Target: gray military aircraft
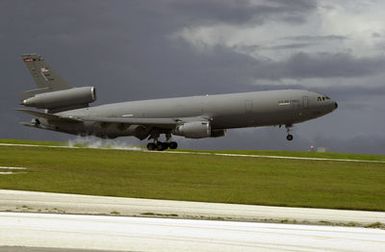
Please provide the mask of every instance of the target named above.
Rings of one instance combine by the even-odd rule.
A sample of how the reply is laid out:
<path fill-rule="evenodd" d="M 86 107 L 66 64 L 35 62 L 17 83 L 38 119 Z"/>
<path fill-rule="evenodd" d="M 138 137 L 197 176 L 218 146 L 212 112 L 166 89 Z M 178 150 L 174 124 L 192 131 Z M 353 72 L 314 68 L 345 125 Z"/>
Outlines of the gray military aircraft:
<path fill-rule="evenodd" d="M 21 124 L 27 126 L 85 136 L 91 135 L 103 138 L 115 138 L 121 136 L 134 136 L 141 140 L 148 139 L 147 149 L 154 150 L 177 149 L 177 143 L 171 140 L 172 135 L 194 138 L 220 137 L 225 135 L 227 129 L 266 126 L 285 126 L 287 130 L 287 140 L 292 141 L 294 136 L 290 134 L 290 129 L 294 124 L 320 117 L 333 111 L 337 108 L 337 103 L 326 96 L 306 90 L 280 90 L 238 93 L 149 100 L 122 102 L 91 107 L 88 105 L 96 100 L 95 87 L 85 87 L 73 88 L 54 71 L 45 61 L 42 57 L 36 54 L 24 54 L 22 58 L 37 85 L 37 89 L 26 91 L 21 100 L 22 105 L 35 108 L 35 110 L 22 109 L 18 110 L 34 116 L 31 122 Z M 165 137 L 165 142 L 158 140 L 163 133 Z"/>

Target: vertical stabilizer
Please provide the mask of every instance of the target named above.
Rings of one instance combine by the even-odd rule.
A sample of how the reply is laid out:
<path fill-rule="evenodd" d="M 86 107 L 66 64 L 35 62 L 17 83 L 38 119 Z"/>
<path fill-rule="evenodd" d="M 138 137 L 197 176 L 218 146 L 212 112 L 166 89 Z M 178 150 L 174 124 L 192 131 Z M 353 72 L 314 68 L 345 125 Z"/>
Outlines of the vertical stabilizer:
<path fill-rule="evenodd" d="M 33 90 L 27 91 L 25 94 L 27 97 L 35 94 L 55 91 L 68 89 L 72 87 L 63 79 L 50 67 L 42 57 L 36 54 L 23 54 L 22 57 L 23 61 L 30 72 L 38 88 Z"/>

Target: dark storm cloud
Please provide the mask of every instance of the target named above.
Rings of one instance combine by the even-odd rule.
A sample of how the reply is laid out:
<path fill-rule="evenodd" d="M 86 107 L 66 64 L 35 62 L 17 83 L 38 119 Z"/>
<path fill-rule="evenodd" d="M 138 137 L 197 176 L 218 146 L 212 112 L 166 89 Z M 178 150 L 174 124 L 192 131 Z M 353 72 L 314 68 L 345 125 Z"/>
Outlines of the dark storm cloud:
<path fill-rule="evenodd" d="M 312 0 L 294 0 L 288 1 L 280 0 L 258 1 L 241 0 L 237 1 L 227 0 L 215 0 L 209 1 L 205 0 L 185 1 L 173 0 L 175 1 L 168 1 L 169 3 L 168 7 L 185 16 L 194 22 L 202 23 L 215 21 L 219 22 L 228 23 L 243 24 L 252 21 L 254 23 L 263 23 L 270 19 L 279 20 L 283 20 L 290 23 L 299 23 L 304 21 L 305 15 L 316 8 L 316 1 Z"/>
<path fill-rule="evenodd" d="M 381 56 L 371 57 L 356 57 L 346 53 L 338 53 L 334 54 L 328 53 L 322 53 L 312 54 L 301 52 L 291 56 L 286 60 L 278 62 L 268 62 L 270 61 L 258 62 L 256 65 L 256 78 L 278 80 L 276 79 L 289 78 L 297 79 L 316 78 L 331 78 L 342 77 L 347 78 L 362 77 L 370 75 L 374 75 L 382 73 L 385 66 L 385 57 Z"/>
<path fill-rule="evenodd" d="M 7 50 L 8 56 L 16 58 L 20 52 L 37 51 L 45 56 L 69 80 L 80 84 L 89 83 L 96 85 L 102 95 L 99 102 L 129 99 L 138 99 L 148 97 L 166 97 L 171 93 L 178 95 L 249 90 L 248 84 L 252 81 L 254 59 L 224 47 L 218 46 L 206 54 L 197 54 L 195 49 L 181 40 L 170 40 L 168 36 L 182 27 L 192 25 L 202 21 L 245 22 L 254 18 L 265 19 L 277 16 L 303 14 L 315 7 L 313 1 L 275 1 L 263 1 L 259 4 L 253 5 L 248 1 L 241 1 L 236 4 L 232 1 L 153 1 L 149 4 L 144 1 L 118 2 L 115 6 L 103 1 L 26 1 L 20 4 L 9 1 L 2 4 L 1 10 L 6 11 L 1 17 L 0 30 L 7 34 L 4 44 L 11 44 L 16 50 Z M 105 84 L 113 82 L 114 90 Z M 132 87 L 136 91 L 124 94 Z M 15 13 L 18 15 L 5 15 L 8 13 Z"/>
<path fill-rule="evenodd" d="M 303 84 L 293 82 L 288 84 L 278 84 L 280 83 L 272 84 L 263 84 L 263 81 L 259 81 L 255 86 L 255 89 L 260 91 L 265 90 L 269 90 L 292 89 L 310 89 L 317 92 L 324 94 L 329 94 L 330 96 L 334 96 L 345 97 L 349 99 L 359 96 L 364 97 L 385 96 L 385 87 L 381 85 L 375 86 L 370 86 L 348 85 L 334 85 L 326 84 L 323 86 L 310 87 Z"/>
<path fill-rule="evenodd" d="M 262 50 L 280 50 L 297 49 L 301 49 L 314 45 L 314 43 L 290 43 L 292 44 L 287 44 L 279 45 L 268 47 L 262 48 Z"/>
<path fill-rule="evenodd" d="M 260 45 L 234 46 L 234 48 L 239 48 L 245 51 L 253 52 L 267 50 L 282 50 L 301 49 L 305 49 L 312 46 L 323 45 L 330 43 L 336 42 L 338 43 L 345 40 L 350 39 L 346 36 L 332 35 L 326 35 L 324 36 L 294 36 L 284 37 L 278 40 L 277 41 L 277 45 L 268 46 L 264 45 Z"/>
<path fill-rule="evenodd" d="M 321 87 L 315 89 L 318 90 L 324 93 L 326 93 L 326 92 L 341 96 L 349 97 L 350 99 L 359 96 L 369 97 L 380 96 L 385 96 L 385 87 L 381 85 L 382 86 L 360 86 L 356 85 L 350 86 L 339 86 L 333 85 L 335 86 Z"/>
<path fill-rule="evenodd" d="M 276 51 L 283 50 L 298 49 L 298 50 L 313 46 L 316 43 L 286 43 L 284 44 L 274 45 L 270 46 L 256 45 L 237 45 L 231 46 L 232 49 L 252 54 L 255 53 L 259 53 L 263 51 Z"/>
<path fill-rule="evenodd" d="M 257 59 L 225 46 L 216 45 L 203 53 L 182 39 L 173 38 L 172 35 L 184 28 L 208 24 L 261 25 L 270 21 L 278 21 L 294 25 L 303 23 L 310 14 L 316 11 L 317 1 L 303 0 L 230 1 L 208 0 L 98 1 L 0 1 L 0 54 L 2 58 L 2 88 L 0 103 L 0 112 L 2 123 L 0 127 L 0 137 L 55 139 L 69 139 L 68 135 L 26 128 L 18 125 L 19 121 L 30 120 L 30 117 L 15 112 L 20 92 L 34 87 L 32 80 L 19 58 L 20 53 L 35 52 L 42 54 L 64 78 L 79 85 L 96 85 L 99 103 L 174 96 L 220 93 L 285 88 L 309 88 L 301 79 L 324 78 L 328 84 L 318 90 L 347 102 L 359 96 L 380 96 L 382 90 L 363 86 L 339 87 L 327 81 L 334 78 L 362 78 L 381 73 L 384 68 L 384 59 L 380 57 L 358 58 L 348 54 L 325 54 L 299 53 L 281 61 Z M 185 141 L 183 146 L 218 148 L 304 149 L 313 142 L 299 135 L 291 145 L 285 141 L 285 130 L 273 128 L 230 132 L 228 138 L 197 141 Z M 319 36 L 310 35 L 285 38 L 274 50 L 307 47 L 314 43 L 340 41 L 349 39 L 339 35 Z M 277 81 L 288 78 L 293 79 L 293 85 L 255 85 L 267 79 Z M 334 146 L 347 147 L 350 140 L 326 139 L 328 149 Z M 370 150 L 382 147 L 381 137 L 375 136 L 379 141 L 372 145 L 370 140 L 373 135 L 368 135 L 365 141 Z M 336 125 L 326 120 L 325 126 L 331 133 Z M 257 45 L 249 48 L 251 52 L 267 46 Z M 360 151 L 358 147 L 350 150 Z"/>
<path fill-rule="evenodd" d="M 304 42 L 321 42 L 336 41 L 340 41 L 347 40 L 348 38 L 347 36 L 335 35 L 326 35 L 322 36 L 295 36 L 285 37 L 281 39 L 284 40 L 299 41 Z"/>
<path fill-rule="evenodd" d="M 308 49 L 313 46 L 325 46 L 331 43 L 338 43 L 350 39 L 346 36 L 334 35 L 327 35 L 323 36 L 293 36 L 283 37 L 275 41 L 273 45 L 236 45 L 231 48 L 239 49 L 244 52 L 256 53 L 264 51 L 286 51 L 295 50 L 299 51 Z"/>
<path fill-rule="evenodd" d="M 266 47 L 262 47 L 259 49 L 266 50 L 277 50 L 298 49 L 304 49 L 312 46 L 321 45 L 325 45 L 329 43 L 339 43 L 341 42 L 350 39 L 346 36 L 334 35 L 327 35 L 323 36 L 293 36 L 285 37 L 281 38 L 280 44 L 274 46 Z"/>
<path fill-rule="evenodd" d="M 208 1 L 204 0 L 188 1 L 177 1 L 170 1 L 168 6 L 176 12 L 185 16 L 194 22 L 203 23 L 201 22 L 218 21 L 228 23 L 243 23 L 248 22 L 256 16 L 258 8 L 257 6 L 253 6 L 248 0 L 235 1 L 221 0 Z"/>

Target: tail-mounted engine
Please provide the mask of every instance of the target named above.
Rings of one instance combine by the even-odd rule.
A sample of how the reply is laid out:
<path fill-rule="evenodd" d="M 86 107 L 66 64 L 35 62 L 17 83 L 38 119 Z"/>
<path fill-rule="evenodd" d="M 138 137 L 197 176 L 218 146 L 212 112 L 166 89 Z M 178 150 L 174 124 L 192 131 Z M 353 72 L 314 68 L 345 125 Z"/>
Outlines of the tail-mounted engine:
<path fill-rule="evenodd" d="M 86 107 L 91 103 L 96 100 L 96 93 L 94 87 L 80 87 L 78 88 L 74 88 L 44 93 L 36 94 L 31 97 L 25 99 L 21 102 L 23 106 L 33 107 L 41 109 L 46 109 L 56 111 Z"/>

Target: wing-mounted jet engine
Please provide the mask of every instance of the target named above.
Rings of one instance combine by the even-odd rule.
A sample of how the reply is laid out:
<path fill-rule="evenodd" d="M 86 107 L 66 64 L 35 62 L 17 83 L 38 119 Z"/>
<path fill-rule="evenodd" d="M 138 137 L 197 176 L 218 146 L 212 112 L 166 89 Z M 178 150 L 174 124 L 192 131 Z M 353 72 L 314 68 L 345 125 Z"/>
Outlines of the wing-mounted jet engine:
<path fill-rule="evenodd" d="M 194 121 L 190 122 L 187 122 L 177 126 L 173 133 L 179 136 L 183 136 L 187 138 L 197 139 L 201 138 L 214 137 L 220 137 L 225 135 L 226 130 L 220 129 L 222 130 L 214 130 L 212 129 L 210 121 Z"/>

